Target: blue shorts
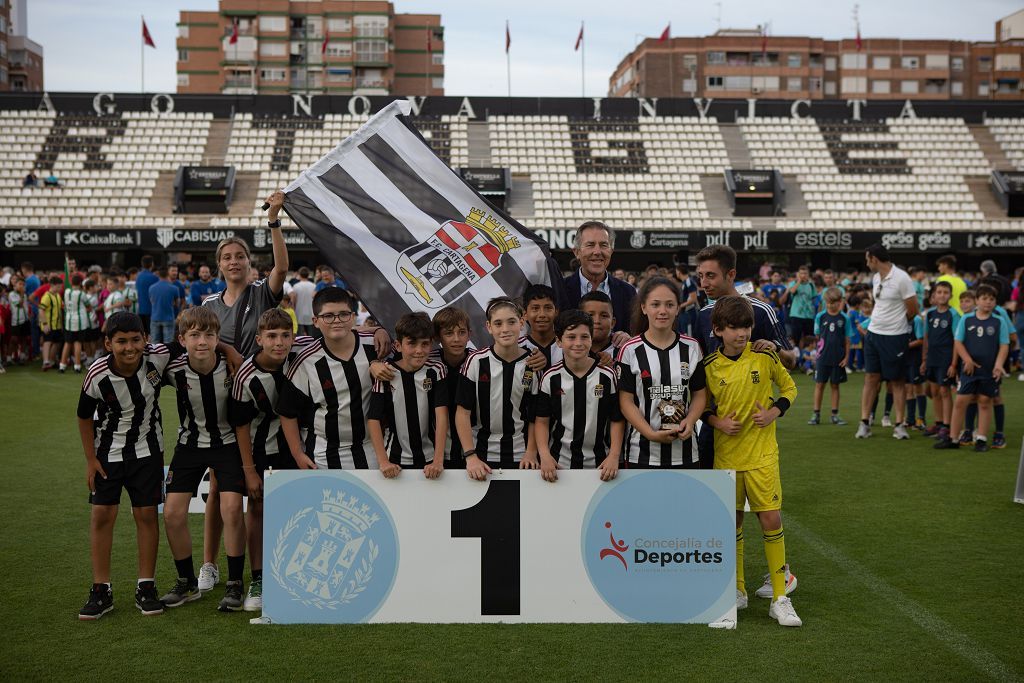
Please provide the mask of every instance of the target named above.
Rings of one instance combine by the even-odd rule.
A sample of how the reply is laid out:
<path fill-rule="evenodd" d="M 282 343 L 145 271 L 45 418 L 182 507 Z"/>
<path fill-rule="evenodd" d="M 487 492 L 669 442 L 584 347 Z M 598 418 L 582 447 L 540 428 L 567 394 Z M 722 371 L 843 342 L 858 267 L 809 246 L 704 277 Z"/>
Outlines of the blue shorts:
<path fill-rule="evenodd" d="M 921 373 L 920 368 L 922 360 L 920 349 L 907 352 L 906 369 L 906 382 L 916 385 L 923 384 L 925 380 L 925 375 Z"/>
<path fill-rule="evenodd" d="M 847 374 L 846 369 L 835 364 L 825 364 L 820 361 L 816 363 L 814 377 L 815 383 L 822 384 L 827 383 L 836 385 L 847 382 Z"/>
<path fill-rule="evenodd" d="M 948 365 L 944 366 L 926 366 L 925 378 L 928 382 L 944 386 L 956 386 L 957 382 L 955 377 L 951 378 L 947 376 Z"/>
<path fill-rule="evenodd" d="M 1000 388 L 999 384 L 991 375 L 991 371 L 985 372 L 983 369 L 979 368 L 975 371 L 975 375 L 969 376 L 961 373 L 957 391 L 958 395 L 982 395 L 993 398 L 1000 396 Z"/>
<path fill-rule="evenodd" d="M 865 373 L 880 374 L 882 381 L 906 381 L 907 372 L 905 367 L 910 334 L 888 335 L 881 335 L 874 333 L 869 333 L 865 341 Z"/>

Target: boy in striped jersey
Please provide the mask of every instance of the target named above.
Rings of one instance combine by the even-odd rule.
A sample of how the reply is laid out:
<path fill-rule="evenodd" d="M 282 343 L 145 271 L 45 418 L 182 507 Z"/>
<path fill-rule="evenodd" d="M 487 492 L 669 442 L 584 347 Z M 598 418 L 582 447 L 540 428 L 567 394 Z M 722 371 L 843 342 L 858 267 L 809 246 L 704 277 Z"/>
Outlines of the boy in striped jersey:
<path fill-rule="evenodd" d="M 802 626 L 786 592 L 790 575 L 787 570 L 781 512 L 782 494 L 778 463 L 779 449 L 775 434 L 775 421 L 783 415 L 796 397 L 796 386 L 777 353 L 772 350 L 756 350 L 750 341 L 755 323 L 753 307 L 747 298 L 740 296 L 725 296 L 716 301 L 711 320 L 712 328 L 720 343 L 719 350 L 708 355 L 701 364 L 706 388 L 717 415 L 708 410 L 704 417 L 714 429 L 715 469 L 735 470 L 736 477 L 737 609 L 744 609 L 748 604 L 743 571 L 743 523 L 745 503 L 749 501 L 750 509 L 757 514 L 761 525 L 772 593 L 769 615 L 784 626 Z M 779 388 L 779 398 L 773 398 L 773 384 Z"/>
<path fill-rule="evenodd" d="M 618 350 L 615 346 L 611 338 L 616 323 L 611 298 L 606 294 L 598 290 L 594 290 L 582 296 L 580 300 L 579 309 L 591 317 L 593 325 L 591 353 L 598 359 L 599 364 L 608 367 L 613 367 Z"/>
<path fill-rule="evenodd" d="M 290 452 L 300 469 L 374 469 L 377 465 L 365 427 L 372 384 L 369 364 L 377 358 L 372 334 L 354 331 L 356 301 L 346 289 L 327 287 L 317 292 L 313 299 L 314 324 L 324 337 L 300 352 L 286 374 L 287 381 L 282 388 L 277 409 Z M 299 417 L 307 431 L 304 443 L 299 430 Z"/>
<path fill-rule="evenodd" d="M 268 469 L 295 469 L 296 464 L 289 451 L 275 410 L 280 391 L 286 381 L 285 372 L 299 350 L 313 341 L 310 337 L 294 338 L 291 318 L 281 309 L 272 308 L 263 312 L 258 321 L 256 341 L 258 351 L 244 362 L 234 379 L 228 406 L 228 418 L 235 428 L 249 500 L 246 515 L 247 542 L 252 578 L 242 607 L 246 611 L 262 611 L 263 504 L 262 497 L 264 472 Z"/>
<path fill-rule="evenodd" d="M 164 373 L 164 383 L 176 389 L 180 424 L 175 452 L 166 478 L 165 529 L 178 574 L 178 581 L 162 599 L 165 606 L 174 607 L 201 597 L 192 556 L 192 542 L 187 519 L 188 507 L 207 469 L 214 471 L 220 490 L 220 510 L 223 521 L 229 573 L 224 596 L 217 608 L 221 611 L 237 611 L 242 608 L 246 534 L 242 510 L 242 498 L 246 488 L 242 459 L 234 430 L 228 419 L 228 404 L 232 383 L 225 351 L 229 347 L 219 342 L 220 323 L 215 313 L 208 307 L 193 307 L 182 312 L 177 319 L 178 340 L 188 353 L 169 363 Z"/>
<path fill-rule="evenodd" d="M 135 599 L 136 605 L 144 615 L 160 614 L 163 610 L 155 585 L 155 569 L 159 535 L 157 507 L 162 501 L 163 457 L 162 426 L 159 398 L 162 374 L 172 358 L 167 346 L 147 344 L 143 323 L 137 315 L 123 312 L 108 317 L 104 330 L 107 356 L 96 362 L 85 375 L 77 411 L 79 430 L 86 459 L 86 477 L 91 507 L 90 535 L 93 582 L 88 601 L 79 612 L 80 620 L 96 620 L 113 609 L 110 569 L 114 527 L 122 490 L 127 488 L 136 525 L 139 565 L 139 575 Z"/>
<path fill-rule="evenodd" d="M 432 323 L 435 338 L 441 345 L 430 353 L 429 360 L 443 363 L 446 371 L 446 395 L 448 414 L 448 426 L 445 445 L 444 469 L 465 469 L 465 461 L 462 450 L 462 446 L 457 434 L 455 420 L 457 408 L 457 391 L 461 368 L 469 356 L 470 320 L 468 315 L 464 310 L 453 307 L 447 307 L 440 310 L 434 315 Z"/>
<path fill-rule="evenodd" d="M 531 353 L 526 364 L 538 374 L 562 360 L 562 350 L 556 342 L 554 322 L 559 313 L 556 303 L 556 294 L 550 286 L 541 284 L 527 286 L 523 294 L 522 301 L 525 320 L 530 329 L 529 334 L 520 338 L 519 344 Z"/>
<path fill-rule="evenodd" d="M 61 355 L 59 365 L 59 372 L 63 374 L 66 370 L 68 361 L 73 349 L 74 369 L 76 373 L 81 373 L 82 369 L 81 363 L 83 352 L 83 347 L 88 338 L 90 327 L 90 312 L 92 308 L 91 300 L 83 288 L 83 277 L 77 273 L 71 276 L 71 289 L 66 292 L 64 299 L 65 321 L 65 343 Z"/>
<path fill-rule="evenodd" d="M 398 371 L 392 379 L 374 381 L 367 426 L 381 472 L 387 478 L 397 477 L 403 468 L 422 469 L 427 479 L 437 479 L 443 471 L 443 450 L 448 423 L 446 370 L 443 363 L 429 360 L 433 334 L 432 322 L 424 312 L 403 315 L 395 327 L 396 349 L 401 355 L 392 365 Z M 385 428 L 388 434 L 385 442 Z"/>
<path fill-rule="evenodd" d="M 546 481 L 557 481 L 557 469 L 599 468 L 602 481 L 612 480 L 617 474 L 624 433 L 624 422 L 619 409 L 614 374 L 609 368 L 600 366 L 591 353 L 593 321 L 588 314 L 578 310 L 570 310 L 560 314 L 555 323 L 555 334 L 563 354 L 563 361 L 556 364 L 542 376 L 536 403 L 535 436 L 540 457 L 542 476 Z"/>
<path fill-rule="evenodd" d="M 11 310 L 11 329 L 9 333 L 8 361 L 21 364 L 23 360 L 30 360 L 32 355 L 30 320 L 30 311 L 25 290 L 25 279 L 15 276 L 11 280 L 12 285 L 8 297 Z"/>
<path fill-rule="evenodd" d="M 523 310 L 516 301 L 506 297 L 491 299 L 485 311 L 487 332 L 494 338 L 494 345 L 470 354 L 461 371 L 457 393 L 456 427 L 465 454 L 467 475 L 474 480 L 485 480 L 494 467 L 537 469 L 536 448 L 533 431 L 529 426 L 537 378 L 535 371 L 527 365 L 528 353 L 519 344 L 523 321 Z"/>

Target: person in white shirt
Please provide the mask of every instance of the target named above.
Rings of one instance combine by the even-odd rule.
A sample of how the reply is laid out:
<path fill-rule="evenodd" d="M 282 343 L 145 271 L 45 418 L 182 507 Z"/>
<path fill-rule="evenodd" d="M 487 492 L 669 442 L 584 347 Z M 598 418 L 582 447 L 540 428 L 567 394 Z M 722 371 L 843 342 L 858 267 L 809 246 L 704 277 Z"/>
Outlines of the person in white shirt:
<path fill-rule="evenodd" d="M 297 273 L 299 279 L 292 287 L 292 292 L 294 296 L 294 307 L 300 335 L 315 336 L 316 332 L 313 322 L 312 300 L 316 290 L 316 286 L 310 279 L 310 272 L 308 268 L 302 266 Z"/>
<path fill-rule="evenodd" d="M 876 243 L 866 249 L 866 264 L 873 274 L 871 292 L 874 299 L 874 307 L 864 344 L 865 362 L 865 375 L 861 403 L 861 420 L 855 438 L 867 438 L 871 436 L 869 417 L 883 379 L 893 390 L 895 419 L 892 437 L 901 440 L 910 438 L 904 423 L 906 401 L 904 392 L 905 368 L 912 321 L 920 311 L 913 281 L 906 271 L 894 265 L 885 247 Z"/>

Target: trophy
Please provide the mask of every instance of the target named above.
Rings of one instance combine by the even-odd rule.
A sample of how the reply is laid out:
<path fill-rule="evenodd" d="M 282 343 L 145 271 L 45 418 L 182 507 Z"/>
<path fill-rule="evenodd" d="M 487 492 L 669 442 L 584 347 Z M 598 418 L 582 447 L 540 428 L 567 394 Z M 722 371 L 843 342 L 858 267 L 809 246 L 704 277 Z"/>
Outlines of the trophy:
<path fill-rule="evenodd" d="M 661 418 L 662 425 L 676 425 L 681 423 L 685 417 L 686 413 L 686 406 L 682 401 L 670 400 L 662 400 L 658 408 L 658 412 Z"/>

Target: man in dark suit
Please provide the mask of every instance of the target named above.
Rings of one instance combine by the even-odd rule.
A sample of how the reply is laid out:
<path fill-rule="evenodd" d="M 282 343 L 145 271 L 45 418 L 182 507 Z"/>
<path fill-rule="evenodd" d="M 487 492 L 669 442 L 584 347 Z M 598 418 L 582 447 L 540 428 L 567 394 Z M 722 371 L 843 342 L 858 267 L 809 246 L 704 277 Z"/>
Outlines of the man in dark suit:
<path fill-rule="evenodd" d="M 636 291 L 633 286 L 611 275 L 608 269 L 614 246 L 614 232 L 610 227 L 599 221 L 586 221 L 578 229 L 574 240 L 573 253 L 580 266 L 578 270 L 564 279 L 564 300 L 563 310 L 577 308 L 583 295 L 594 290 L 602 291 L 611 298 L 615 321 L 614 331 L 628 333 L 633 302 L 636 296 Z"/>

